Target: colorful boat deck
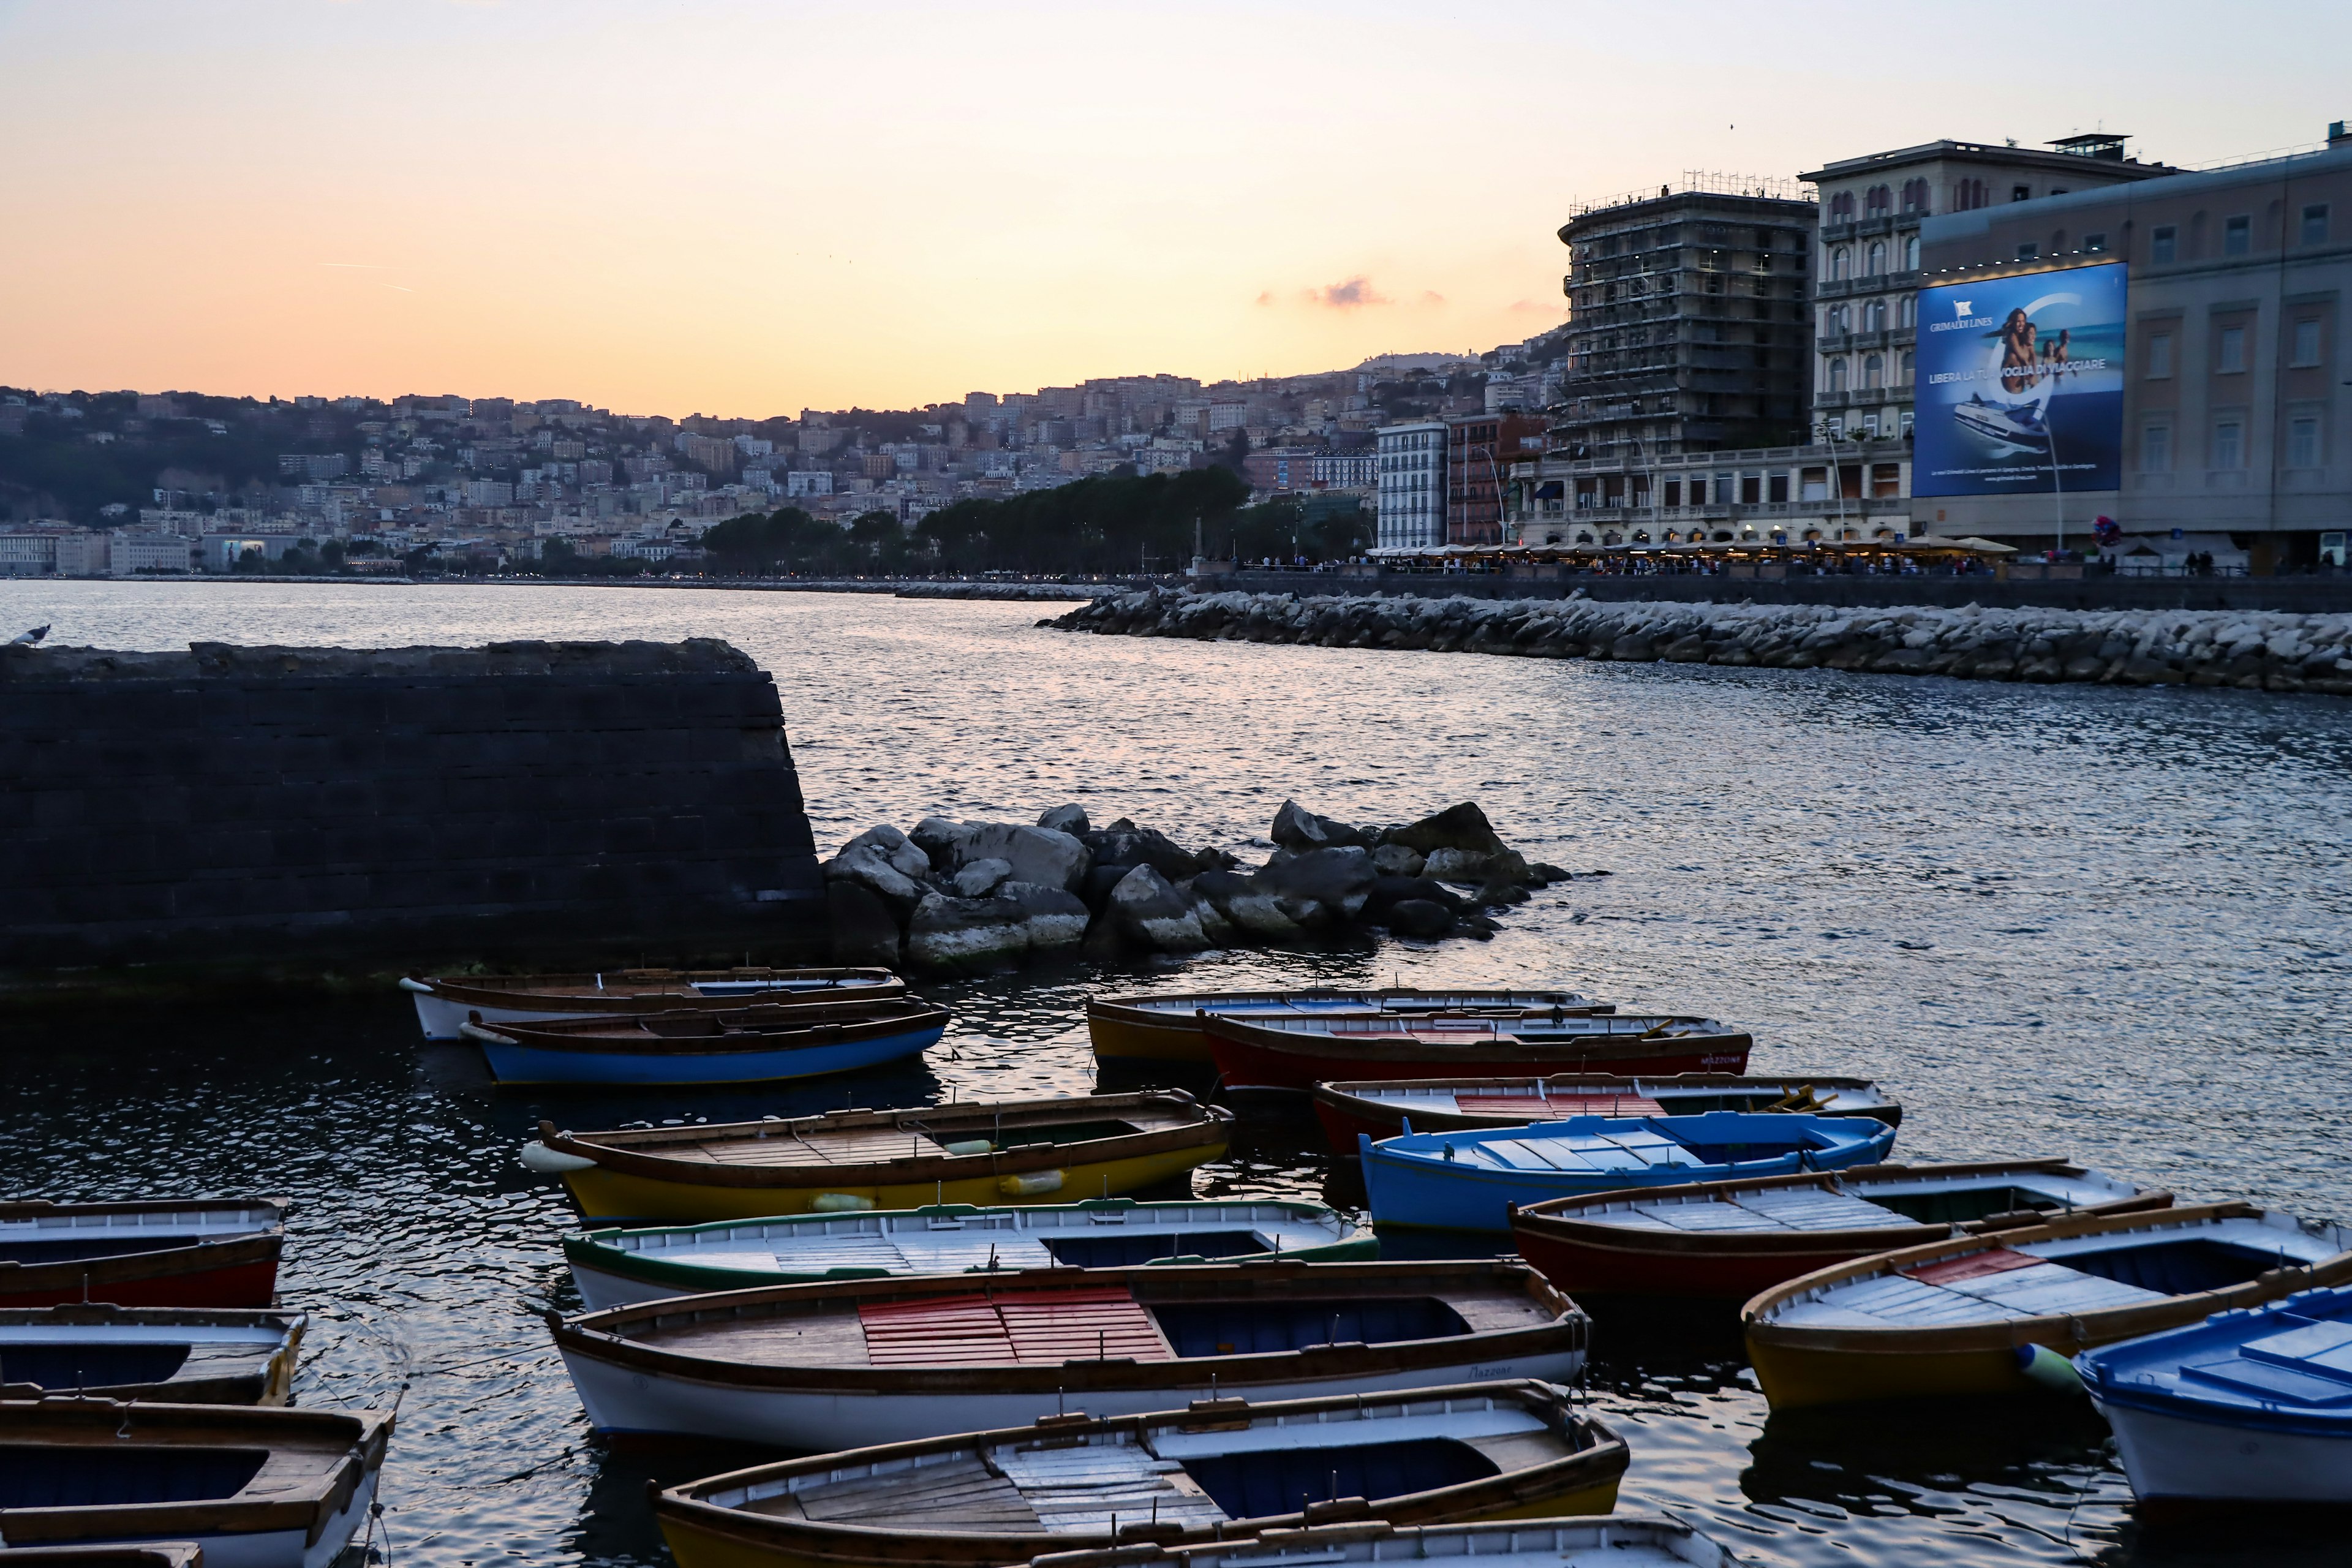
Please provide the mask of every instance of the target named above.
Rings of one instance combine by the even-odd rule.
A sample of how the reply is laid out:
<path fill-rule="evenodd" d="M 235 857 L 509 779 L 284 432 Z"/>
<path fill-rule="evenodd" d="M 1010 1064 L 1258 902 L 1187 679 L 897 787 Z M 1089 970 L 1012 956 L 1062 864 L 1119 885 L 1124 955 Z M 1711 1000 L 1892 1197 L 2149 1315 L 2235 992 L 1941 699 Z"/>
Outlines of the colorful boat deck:
<path fill-rule="evenodd" d="M 1128 1358 L 1139 1361 L 1171 1361 L 1177 1354 L 1156 1321 L 1127 1287 L 1106 1286 L 983 1293 L 859 1305 L 858 1321 L 865 1338 L 867 1364 L 878 1367 L 929 1365 L 1058 1365 L 1067 1361 Z"/>

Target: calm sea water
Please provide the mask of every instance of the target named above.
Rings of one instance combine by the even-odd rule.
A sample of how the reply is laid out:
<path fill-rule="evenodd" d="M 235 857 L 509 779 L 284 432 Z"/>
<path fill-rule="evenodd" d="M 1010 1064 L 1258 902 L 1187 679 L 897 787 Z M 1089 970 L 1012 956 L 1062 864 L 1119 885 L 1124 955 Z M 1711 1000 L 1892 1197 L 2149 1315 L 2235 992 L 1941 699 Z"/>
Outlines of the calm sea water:
<path fill-rule="evenodd" d="M 1108 972 L 1079 966 L 928 988 L 957 1013 L 949 1044 L 918 1071 L 792 1094 L 545 1100 L 491 1093 L 466 1052 L 420 1045 L 404 999 L 8 1023 L 0 1059 L 0 1192 L 65 1198 L 193 1191 L 284 1193 L 296 1200 L 283 1292 L 314 1315 L 299 1397 L 316 1405 L 404 1403 L 384 1491 L 395 1563 L 661 1563 L 642 1489 L 677 1471 L 604 1451 L 587 1433 L 539 1315 L 574 1305 L 555 1247 L 567 1209 L 513 1154 L 541 1115 L 583 1127 L 644 1115 L 750 1112 L 1092 1087 L 1079 1004 L 1091 989 L 1307 983 L 1537 981 L 1577 985 L 1631 1005 L 1707 1011 L 1754 1028 L 1759 1068 L 1874 1074 L 1907 1104 L 1899 1155 L 1950 1159 L 2063 1153 L 2200 1198 L 2243 1195 L 2307 1215 L 2352 1219 L 2347 1161 L 2352 705 L 2323 698 L 2005 686 L 1803 672 L 1603 665 L 1066 636 L 1033 626 L 1046 606 L 646 589 L 0 583 L 0 635 L 50 621 L 58 642 L 163 649 L 194 640 L 389 646 L 529 637 L 729 637 L 775 673 L 820 845 L 929 813 L 1024 818 L 1062 801 L 1246 851 L 1286 796 L 1348 818 L 1395 820 L 1471 797 L 1531 857 L 1610 875 L 1539 893 L 1492 943 L 1229 955 Z M 2340 1563 L 2341 1540 L 2140 1526 L 2095 1416 L 2034 1409 L 1909 1409 L 1771 1421 L 1731 1339 L 1604 1320 L 1597 1335 L 1596 1402 L 1634 1447 L 1625 1499 L 1701 1521 L 1759 1563 Z M 1305 1126 L 1256 1125 L 1198 1191 L 1361 1199 Z"/>

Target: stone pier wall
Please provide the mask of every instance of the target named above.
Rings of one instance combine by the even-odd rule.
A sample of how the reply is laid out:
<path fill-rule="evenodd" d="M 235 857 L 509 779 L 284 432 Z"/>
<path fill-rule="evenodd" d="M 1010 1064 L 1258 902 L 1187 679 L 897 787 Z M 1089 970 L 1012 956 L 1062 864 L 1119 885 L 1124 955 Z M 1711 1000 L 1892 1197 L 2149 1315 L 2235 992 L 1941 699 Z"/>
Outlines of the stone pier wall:
<path fill-rule="evenodd" d="M 0 966 L 333 956 L 386 968 L 478 956 L 562 963 L 711 955 L 783 957 L 822 945 L 824 893 L 773 682 L 748 656 L 719 641 L 674 644 L 509 643 L 478 648 L 332 649 L 197 645 L 181 655 L 0 647 Z"/>
<path fill-rule="evenodd" d="M 1107 597 L 1043 625 L 1102 634 L 1485 653 L 1533 658 L 1702 663 L 2030 681 L 2214 686 L 2352 696 L 2352 615 L 2167 609 L 2095 611 L 1925 606 L 1855 608 L 1738 604 L 1605 603 L 1583 600 L 1328 597 L 1152 590 Z"/>

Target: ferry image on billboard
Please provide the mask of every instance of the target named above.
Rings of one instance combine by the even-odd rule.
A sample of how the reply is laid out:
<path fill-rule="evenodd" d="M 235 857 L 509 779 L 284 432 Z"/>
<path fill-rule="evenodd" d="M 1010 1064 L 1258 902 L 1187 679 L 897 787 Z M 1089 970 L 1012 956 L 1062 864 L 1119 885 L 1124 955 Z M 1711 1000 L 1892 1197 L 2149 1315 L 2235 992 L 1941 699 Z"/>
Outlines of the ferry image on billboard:
<path fill-rule="evenodd" d="M 2115 260 L 1929 287 L 1918 293 L 1913 491 L 1922 497 L 2113 490 L 2120 483 L 2126 267 Z"/>

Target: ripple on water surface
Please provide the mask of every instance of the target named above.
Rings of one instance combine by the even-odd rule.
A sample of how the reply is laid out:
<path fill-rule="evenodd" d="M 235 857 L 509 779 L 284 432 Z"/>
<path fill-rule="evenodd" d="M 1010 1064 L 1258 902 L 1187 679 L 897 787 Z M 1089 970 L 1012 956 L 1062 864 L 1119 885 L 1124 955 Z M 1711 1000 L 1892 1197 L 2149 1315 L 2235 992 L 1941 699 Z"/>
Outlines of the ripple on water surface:
<path fill-rule="evenodd" d="M 1097 988 L 1537 979 L 1734 1018 L 1755 1029 L 1758 1067 L 1874 1074 L 1907 1105 L 1901 1152 L 1916 1159 L 2061 1152 L 2200 1198 L 2242 1194 L 2312 1215 L 2352 1218 L 2344 1159 L 2352 704 L 2239 693 L 2016 688 L 1930 680 L 1072 637 L 1033 629 L 1037 606 L 646 589 L 370 588 L 3 582 L 0 624 L 56 622 L 58 642 L 172 648 L 194 639 L 378 646 L 523 637 L 725 636 L 775 672 L 820 844 L 925 814 L 1024 816 L 1065 800 L 1243 850 L 1286 795 L 1339 816 L 1388 820 L 1470 796 L 1535 858 L 1612 874 L 1544 890 L 1490 943 L 1244 955 L 1107 973 L 1084 967 L 929 987 L 957 1013 L 950 1039 L 919 1068 L 781 1093 L 541 1100 L 490 1093 L 468 1052 L 418 1045 L 402 999 L 10 1023 L 0 1061 L 0 1192 L 54 1196 L 258 1190 L 294 1197 L 284 1293 L 315 1316 L 299 1388 L 304 1404 L 384 1404 L 409 1383 L 385 1489 L 395 1562 L 659 1563 L 643 1483 L 684 1475 L 592 1442 L 539 1317 L 574 1304 L 555 1244 L 569 1213 L 512 1155 L 542 1115 L 578 1127 L 647 1116 L 709 1116 L 1091 1089 L 1079 1004 Z M 1715 1330 L 1601 1319 L 1593 1398 L 1635 1448 L 1627 1500 L 1675 1509 L 1766 1563 L 2339 1562 L 2334 1541 L 2137 1527 L 2096 1419 L 2042 1409 L 1919 1407 L 1769 1419 L 1732 1339 Z M 1253 1124 L 1199 1191 L 1362 1201 L 1306 1123 Z"/>

